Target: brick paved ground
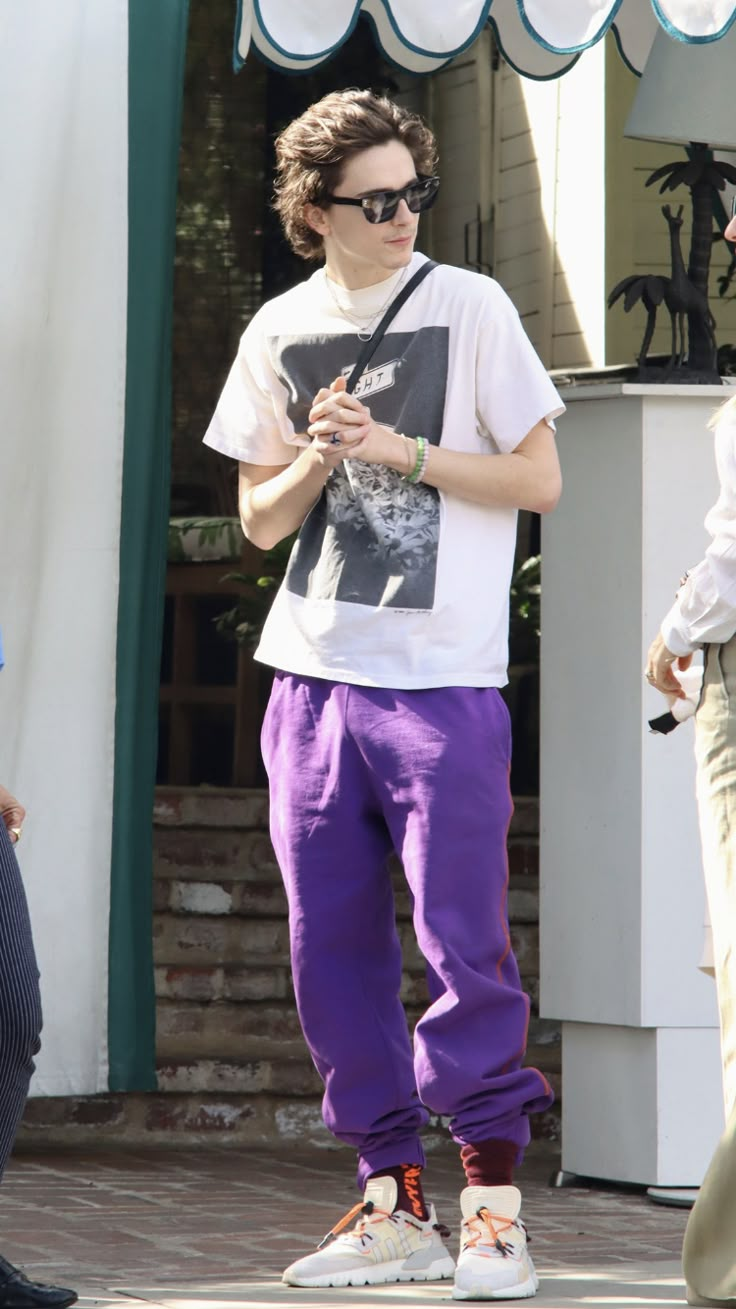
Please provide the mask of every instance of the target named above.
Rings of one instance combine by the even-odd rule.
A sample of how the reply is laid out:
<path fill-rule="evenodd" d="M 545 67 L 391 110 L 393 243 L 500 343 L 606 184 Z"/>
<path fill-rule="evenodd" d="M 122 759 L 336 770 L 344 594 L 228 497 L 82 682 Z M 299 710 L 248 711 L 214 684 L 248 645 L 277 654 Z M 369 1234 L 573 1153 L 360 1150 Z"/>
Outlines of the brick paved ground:
<path fill-rule="evenodd" d="M 448 1283 L 328 1292 L 292 1291 L 279 1285 L 280 1270 L 297 1255 L 310 1249 L 354 1201 L 351 1155 L 343 1151 L 220 1152 L 193 1151 L 160 1153 L 139 1152 L 26 1156 L 12 1163 L 0 1193 L 0 1251 L 35 1274 L 77 1287 L 85 1304 L 118 1305 L 131 1299 L 183 1309 L 206 1309 L 224 1305 L 249 1309 L 264 1305 L 392 1306 L 450 1304 Z M 687 1212 L 654 1205 L 640 1193 L 548 1187 L 556 1157 L 540 1142 L 522 1173 L 524 1208 L 543 1285 L 534 1306 L 683 1304 L 684 1296 L 678 1261 Z M 431 1157 L 426 1181 L 443 1220 L 458 1234 L 457 1195 L 463 1182 L 455 1150 L 440 1150 Z"/>

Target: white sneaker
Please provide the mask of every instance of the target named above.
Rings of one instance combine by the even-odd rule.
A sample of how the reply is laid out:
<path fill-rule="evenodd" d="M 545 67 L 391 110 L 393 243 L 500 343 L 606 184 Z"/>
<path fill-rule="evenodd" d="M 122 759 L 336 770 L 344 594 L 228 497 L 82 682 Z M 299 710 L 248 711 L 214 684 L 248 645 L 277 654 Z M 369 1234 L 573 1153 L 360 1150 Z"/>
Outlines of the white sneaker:
<path fill-rule="evenodd" d="M 486 1187 L 470 1186 L 461 1193 L 462 1225 L 461 1250 L 456 1268 L 453 1300 L 501 1300 L 533 1297 L 539 1284 L 527 1246 L 526 1229 L 518 1217 L 521 1204 L 521 1194 L 515 1186 Z"/>
<path fill-rule="evenodd" d="M 315 1252 L 295 1262 L 284 1272 L 282 1280 L 288 1285 L 306 1287 L 337 1287 L 370 1285 L 398 1282 L 441 1280 L 453 1276 L 454 1262 L 443 1244 L 433 1205 L 429 1207 L 429 1220 L 423 1222 L 403 1211 L 394 1211 L 398 1193 L 396 1181 L 390 1177 L 377 1177 L 367 1181 L 363 1202 L 355 1206 L 325 1239 Z M 359 1219 L 350 1232 L 342 1231 L 356 1214 Z"/>

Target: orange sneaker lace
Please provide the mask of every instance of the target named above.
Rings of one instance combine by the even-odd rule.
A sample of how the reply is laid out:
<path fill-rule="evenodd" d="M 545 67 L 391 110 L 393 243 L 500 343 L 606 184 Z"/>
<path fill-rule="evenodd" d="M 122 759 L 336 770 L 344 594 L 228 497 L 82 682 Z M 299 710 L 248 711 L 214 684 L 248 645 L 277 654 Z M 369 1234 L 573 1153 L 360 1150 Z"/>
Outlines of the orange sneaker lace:
<path fill-rule="evenodd" d="M 359 1214 L 363 1216 L 354 1228 L 357 1235 L 362 1235 L 367 1224 L 367 1220 L 376 1221 L 386 1218 L 391 1218 L 391 1214 L 375 1206 L 372 1201 L 361 1201 L 352 1207 L 326 1235 L 316 1248 L 320 1250 L 336 1239 L 340 1235 Z"/>
<path fill-rule="evenodd" d="M 506 1258 L 508 1254 L 507 1246 L 501 1238 L 503 1233 L 514 1227 L 514 1221 L 497 1215 L 493 1215 L 487 1208 L 483 1207 L 478 1210 L 476 1215 L 466 1220 L 466 1225 L 472 1233 L 467 1242 L 466 1247 L 475 1247 L 482 1241 L 486 1240 L 489 1232 L 494 1248 Z M 480 1249 L 475 1253 L 482 1254 Z"/>

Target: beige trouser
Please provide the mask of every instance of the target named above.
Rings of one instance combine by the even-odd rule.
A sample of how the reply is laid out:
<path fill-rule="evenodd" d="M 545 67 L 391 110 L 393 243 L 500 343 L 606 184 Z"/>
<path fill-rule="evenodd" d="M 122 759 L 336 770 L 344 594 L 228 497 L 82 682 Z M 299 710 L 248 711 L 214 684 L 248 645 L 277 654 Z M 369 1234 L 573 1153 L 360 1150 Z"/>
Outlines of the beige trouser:
<path fill-rule="evenodd" d="M 721 1029 L 724 1093 L 727 1127 L 710 1166 L 689 1219 L 683 1249 L 683 1265 L 690 1303 L 736 1303 L 736 637 L 724 645 L 706 647 L 706 665 L 702 698 L 696 717 L 697 792 L 706 886 L 712 934 L 713 958 Z"/>

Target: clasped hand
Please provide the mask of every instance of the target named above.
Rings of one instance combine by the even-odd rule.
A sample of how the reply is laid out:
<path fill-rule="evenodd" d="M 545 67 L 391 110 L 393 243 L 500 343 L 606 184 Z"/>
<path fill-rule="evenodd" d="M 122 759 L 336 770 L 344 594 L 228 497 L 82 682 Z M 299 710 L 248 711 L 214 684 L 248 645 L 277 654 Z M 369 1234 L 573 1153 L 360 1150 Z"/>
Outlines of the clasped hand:
<path fill-rule="evenodd" d="M 369 408 L 356 397 L 346 391 L 346 378 L 340 376 L 334 380 L 329 388 L 322 388 L 315 397 L 309 415 L 310 424 L 306 432 L 312 439 L 311 449 L 319 454 L 325 466 L 333 466 L 347 458 L 358 458 L 369 463 L 389 463 L 394 452 L 393 447 L 400 439 L 395 434 L 372 419 Z"/>

